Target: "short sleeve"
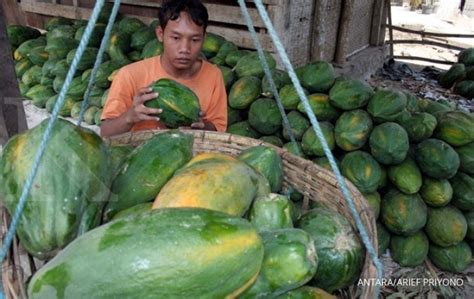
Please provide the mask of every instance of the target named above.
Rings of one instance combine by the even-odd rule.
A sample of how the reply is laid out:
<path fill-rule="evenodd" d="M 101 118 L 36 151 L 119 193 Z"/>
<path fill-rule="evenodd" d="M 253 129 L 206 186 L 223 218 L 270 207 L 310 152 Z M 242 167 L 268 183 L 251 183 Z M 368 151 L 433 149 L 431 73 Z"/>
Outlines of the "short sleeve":
<path fill-rule="evenodd" d="M 127 111 L 132 105 L 133 97 L 135 93 L 135 87 L 132 79 L 130 75 L 126 69 L 122 68 L 116 75 L 109 90 L 109 91 L 106 103 L 105 103 L 101 117 L 102 120 L 111 119 L 117 118 Z"/>
<path fill-rule="evenodd" d="M 214 79 L 215 84 L 214 84 L 209 107 L 207 111 L 205 120 L 209 121 L 216 127 L 217 131 L 225 132 L 227 128 L 227 96 L 224 81 L 221 73 L 219 69 L 216 69 Z"/>

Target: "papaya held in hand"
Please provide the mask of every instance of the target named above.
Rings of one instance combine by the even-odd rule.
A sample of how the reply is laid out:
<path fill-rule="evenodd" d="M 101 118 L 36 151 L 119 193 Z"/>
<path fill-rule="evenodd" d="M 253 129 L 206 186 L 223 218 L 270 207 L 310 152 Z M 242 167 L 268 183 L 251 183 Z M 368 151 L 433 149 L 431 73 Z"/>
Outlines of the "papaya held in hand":
<path fill-rule="evenodd" d="M 169 128 L 176 128 L 184 126 L 189 126 L 193 123 L 198 122 L 200 118 L 200 107 L 199 100 L 195 93 L 189 88 L 171 79 L 162 78 L 153 83 L 150 87 L 155 93 L 158 93 L 158 97 L 149 101 L 145 102 L 145 106 L 152 108 L 158 108 L 162 109 L 162 113 L 160 113 L 160 120 Z"/>

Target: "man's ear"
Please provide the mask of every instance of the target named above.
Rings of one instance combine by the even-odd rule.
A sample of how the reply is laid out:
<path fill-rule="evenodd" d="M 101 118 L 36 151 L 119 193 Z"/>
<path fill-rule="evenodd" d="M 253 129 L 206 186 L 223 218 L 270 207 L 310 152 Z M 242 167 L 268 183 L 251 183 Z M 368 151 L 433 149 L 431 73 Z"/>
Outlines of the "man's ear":
<path fill-rule="evenodd" d="M 157 37 L 160 42 L 163 42 L 163 36 L 164 32 L 161 26 L 157 26 L 155 30 L 155 33 Z"/>

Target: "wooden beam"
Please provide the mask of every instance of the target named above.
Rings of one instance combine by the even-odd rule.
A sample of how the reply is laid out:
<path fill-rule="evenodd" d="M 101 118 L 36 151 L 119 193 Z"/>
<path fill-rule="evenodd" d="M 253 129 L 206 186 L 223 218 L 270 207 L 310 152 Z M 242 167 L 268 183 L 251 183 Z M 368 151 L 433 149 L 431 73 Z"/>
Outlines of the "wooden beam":
<path fill-rule="evenodd" d="M 126 4 L 131 4 L 139 6 L 157 7 L 161 6 L 161 2 L 159 3 L 153 1 L 133 0 L 122 0 L 121 3 Z M 283 4 L 289 0 L 262 0 L 262 3 L 266 5 L 278 5 L 276 6 Z M 211 3 L 206 3 L 207 1 L 203 0 L 205 1 L 202 1 L 206 7 Z M 256 1 L 252 0 L 246 0 L 245 2 L 253 3 Z M 235 6 L 239 7 L 239 6 L 236 0 L 235 2 Z M 107 2 L 115 2 L 112 0 L 107 0 Z"/>
<path fill-rule="evenodd" d="M 409 60 L 417 60 L 430 62 L 442 64 L 446 64 L 450 65 L 455 63 L 457 62 L 450 61 L 440 60 L 428 58 L 416 56 L 393 56 L 392 58 L 396 59 Z"/>
<path fill-rule="evenodd" d="M 28 2 L 26 3 L 22 3 L 22 9 L 26 12 L 28 12 L 52 16 L 62 16 L 66 18 L 72 18 L 89 19 L 92 11 L 90 8 L 58 4 L 40 2 L 32 4 Z M 217 5 L 219 4 L 206 4 L 209 14 L 209 21 L 216 22 L 220 22 L 239 25 L 246 25 L 241 13 L 240 7 Z M 264 28 L 265 26 L 259 15 L 259 14 L 256 8 L 250 8 L 249 13 L 251 16 L 255 27 Z M 126 1 L 121 1 L 122 4 L 128 4 L 136 6 L 141 6 L 151 8 L 158 8 L 162 5 L 159 3 L 154 3 L 144 2 L 143 5 L 138 5 L 133 1 Z"/>
<path fill-rule="evenodd" d="M 341 65 L 345 63 L 347 55 L 348 42 L 350 27 L 349 29 L 351 19 L 353 14 L 354 0 L 345 0 L 343 3 L 341 18 L 339 25 L 338 39 L 335 58 L 335 62 Z"/>
<path fill-rule="evenodd" d="M 444 33 L 431 32 L 425 31 L 408 29 L 406 28 L 393 25 L 386 25 L 382 26 L 390 29 L 390 28 L 394 30 L 404 32 L 416 34 L 423 36 L 434 36 L 445 37 L 466 38 L 474 38 L 474 34 L 464 34 Z"/>
<path fill-rule="evenodd" d="M 252 38 L 250 34 L 247 30 L 240 30 L 232 28 L 228 28 L 219 26 L 209 26 L 207 31 L 218 34 L 225 37 L 227 40 L 231 40 L 240 47 L 252 49 L 255 49 L 254 43 Z M 259 39 L 261 44 L 264 49 L 270 52 L 276 51 L 272 41 L 270 36 L 267 34 L 258 34 Z"/>
<path fill-rule="evenodd" d="M 51 16 L 61 16 L 66 18 L 75 19 L 89 19 L 91 15 L 92 11 L 91 9 L 71 6 L 39 2 L 35 3 L 26 2 L 22 2 L 21 5 L 23 11 L 33 13 Z"/>
<path fill-rule="evenodd" d="M 448 39 L 447 37 L 424 36 L 423 35 L 422 39 L 422 40 L 426 40 L 431 41 L 440 42 L 444 44 L 449 45 L 462 49 L 462 50 L 473 46 L 467 42 L 463 42 L 459 40 Z"/>
<path fill-rule="evenodd" d="M 27 129 L 26 119 L 21 96 L 19 91 L 10 44 L 8 40 L 4 14 L 3 5 L 0 5 L 0 74 L 2 74 L 2 80 L 0 80 L 0 143 L 3 145 L 14 135 Z"/>
<path fill-rule="evenodd" d="M 413 40 L 402 39 L 398 40 L 394 40 L 385 42 L 388 44 L 416 44 L 431 45 L 446 48 L 448 49 L 459 50 L 459 51 L 464 49 L 463 47 L 459 47 L 457 46 L 439 42 L 427 40 Z"/>

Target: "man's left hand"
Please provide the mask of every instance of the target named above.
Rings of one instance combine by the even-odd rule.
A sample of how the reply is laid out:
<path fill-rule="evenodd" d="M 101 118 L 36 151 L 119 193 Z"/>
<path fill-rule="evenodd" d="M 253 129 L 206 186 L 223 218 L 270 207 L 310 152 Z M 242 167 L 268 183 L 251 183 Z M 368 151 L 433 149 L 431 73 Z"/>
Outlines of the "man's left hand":
<path fill-rule="evenodd" d="M 200 112 L 199 115 L 199 121 L 191 124 L 191 129 L 204 130 L 212 131 L 216 131 L 216 129 L 214 125 L 210 122 L 204 120 L 204 118 L 206 115 L 206 113 L 204 112 Z"/>

